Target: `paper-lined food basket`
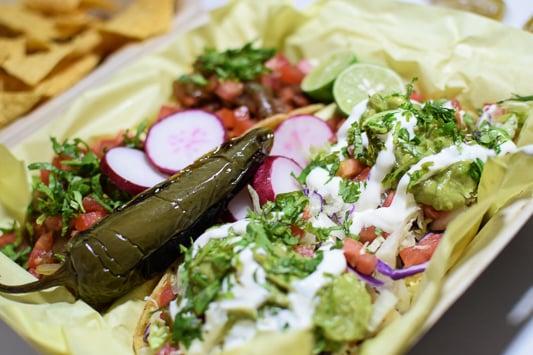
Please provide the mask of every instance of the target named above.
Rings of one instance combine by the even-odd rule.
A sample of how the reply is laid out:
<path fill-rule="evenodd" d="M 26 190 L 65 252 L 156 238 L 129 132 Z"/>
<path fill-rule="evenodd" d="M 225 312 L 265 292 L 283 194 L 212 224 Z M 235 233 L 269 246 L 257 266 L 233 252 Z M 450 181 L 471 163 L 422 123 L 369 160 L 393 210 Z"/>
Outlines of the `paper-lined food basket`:
<path fill-rule="evenodd" d="M 115 133 L 156 115 L 160 105 L 170 100 L 172 81 L 187 70 L 194 58 L 207 46 L 219 48 L 237 47 L 252 39 L 265 46 L 276 46 L 293 60 L 301 58 L 318 59 L 337 49 L 351 48 L 357 53 L 360 61 L 385 65 L 399 73 L 407 81 L 417 76 L 419 89 L 428 97 L 456 97 L 470 108 L 508 98 L 513 94 L 531 94 L 533 78 L 533 37 L 529 34 L 471 14 L 382 0 L 368 1 L 321 1 L 302 11 L 283 1 L 250 1 L 234 1 L 213 12 L 209 23 L 184 34 L 178 34 L 139 56 L 137 52 L 120 62 L 121 69 L 89 88 L 80 86 L 64 108 L 51 110 L 42 127 L 26 136 L 28 126 L 12 136 L 3 136 L 11 150 L 0 145 L 0 199 L 1 205 L 0 220 L 10 218 L 23 219 L 30 194 L 29 177 L 24 165 L 34 161 L 48 161 L 52 155 L 48 137 L 79 137 L 88 140 Z M 487 162 L 479 189 L 479 202 L 460 216 L 451 226 L 418 285 L 414 304 L 409 311 L 393 320 L 374 337 L 362 345 L 361 352 L 365 354 L 401 353 L 432 325 L 511 239 L 533 212 L 533 156 L 518 154 Z M 105 314 L 99 314 L 81 301 L 76 301 L 62 288 L 26 295 L 4 295 L 0 297 L 0 317 L 42 352 L 55 354 L 132 353 L 132 336 L 150 286 L 145 285 L 118 301 Z M 0 254 L 0 278 L 4 284 L 17 284 L 32 280 L 32 276 Z M 519 145 L 533 144 L 533 112 L 522 130 Z M 295 351 L 309 348 L 310 336 L 298 336 L 290 341 L 303 343 L 294 347 Z M 40 113 L 36 111 L 34 121 L 41 122 Z M 533 107 L 523 103 L 532 113 Z"/>

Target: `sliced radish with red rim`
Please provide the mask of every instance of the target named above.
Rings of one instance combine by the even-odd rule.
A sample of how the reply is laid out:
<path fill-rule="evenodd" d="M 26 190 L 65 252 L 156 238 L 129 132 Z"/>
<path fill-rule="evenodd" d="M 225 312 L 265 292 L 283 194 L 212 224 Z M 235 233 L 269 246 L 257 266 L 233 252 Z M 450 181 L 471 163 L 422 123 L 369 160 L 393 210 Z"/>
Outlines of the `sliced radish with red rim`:
<path fill-rule="evenodd" d="M 159 172 L 151 165 L 143 151 L 131 148 L 123 147 L 116 147 L 107 151 L 101 162 L 101 168 L 104 174 L 121 190 L 135 195 L 165 180 L 168 176 Z"/>
<path fill-rule="evenodd" d="M 171 115 L 154 124 L 148 132 L 145 144 L 145 151 L 151 163 L 162 172 L 172 174 L 186 167 L 205 154 L 222 144 L 226 138 L 226 133 L 223 124 L 216 115 L 202 110 L 186 110 Z"/>
<path fill-rule="evenodd" d="M 319 118 L 311 115 L 298 115 L 290 118 L 283 122 L 276 130 L 273 146 L 271 151 L 271 155 L 277 155 L 286 157 L 292 159 L 301 166 L 306 166 L 309 161 L 312 148 L 320 148 L 328 144 L 334 136 L 332 131 L 326 122 Z"/>
<path fill-rule="evenodd" d="M 254 177 L 252 185 L 257 192 L 259 196 L 260 203 L 263 204 L 269 201 L 273 201 L 278 194 L 291 192 L 300 190 L 300 187 L 294 176 L 297 176 L 301 173 L 302 169 L 296 162 L 289 158 L 278 156 L 271 156 L 266 158 L 262 165 L 259 168 Z"/>
<path fill-rule="evenodd" d="M 230 215 L 232 221 L 237 221 L 246 218 L 248 212 L 252 210 L 253 206 L 251 198 L 247 187 L 243 188 L 228 204 L 227 208 Z"/>

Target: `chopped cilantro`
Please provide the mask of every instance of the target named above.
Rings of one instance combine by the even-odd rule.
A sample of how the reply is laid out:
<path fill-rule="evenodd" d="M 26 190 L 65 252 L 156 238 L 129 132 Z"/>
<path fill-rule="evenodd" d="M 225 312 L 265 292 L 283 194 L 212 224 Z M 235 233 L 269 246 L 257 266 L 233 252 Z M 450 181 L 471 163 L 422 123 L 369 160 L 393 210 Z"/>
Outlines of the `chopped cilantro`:
<path fill-rule="evenodd" d="M 478 184 L 480 180 L 483 171 L 484 163 L 481 159 L 477 158 L 470 164 L 469 173 L 469 174 L 476 183 Z"/>
<path fill-rule="evenodd" d="M 297 178 L 297 179 L 303 186 L 306 182 L 306 178 L 315 167 L 321 167 L 327 170 L 332 177 L 335 176 L 340 166 L 340 161 L 338 155 L 335 153 L 325 154 L 327 153 L 320 153 L 305 167 Z"/>
<path fill-rule="evenodd" d="M 473 132 L 474 139 L 480 144 L 499 153 L 501 150 L 500 146 L 504 143 L 512 139 L 504 128 L 492 125 L 487 121 L 483 121 L 478 130 Z"/>
<path fill-rule="evenodd" d="M 31 251 L 31 247 L 28 246 L 21 248 L 13 244 L 8 244 L 0 249 L 3 254 L 4 254 L 19 265 L 23 265 L 27 262 L 29 255 Z"/>
<path fill-rule="evenodd" d="M 34 216 L 38 223 L 42 223 L 48 216 L 62 216 L 62 235 L 66 234 L 71 221 L 77 214 L 85 212 L 82 202 L 83 197 L 90 195 L 103 206 L 110 211 L 122 204 L 127 198 L 112 199 L 103 192 L 100 175 L 100 161 L 85 142 L 78 138 L 71 141 L 58 142 L 55 138 L 51 138 L 53 149 L 63 169 L 60 169 L 51 163 L 32 163 L 27 167 L 31 170 L 46 170 L 50 172 L 48 185 L 37 178 L 34 179 L 33 188 L 36 196 L 29 208 L 30 215 Z"/>
<path fill-rule="evenodd" d="M 203 54 L 198 57 L 193 65 L 194 73 L 189 75 L 184 75 L 179 78 L 179 81 L 187 83 L 188 82 L 201 86 L 206 85 L 210 76 L 215 75 L 221 80 L 251 81 L 256 79 L 262 74 L 270 71 L 265 65 L 266 61 L 273 57 L 275 53 L 275 49 L 269 48 L 254 48 L 253 43 L 249 42 L 240 48 L 234 49 L 230 49 L 220 52 L 212 48 L 206 49 Z"/>
<path fill-rule="evenodd" d="M 190 313 L 185 313 L 179 312 L 176 316 L 174 321 L 173 334 L 173 340 L 177 343 L 182 343 L 187 349 L 194 339 L 202 339 L 201 327 L 202 323 L 200 319 L 194 315 Z"/>
<path fill-rule="evenodd" d="M 348 146 L 352 147 L 351 155 L 355 158 L 359 159 L 364 157 L 364 148 L 362 139 L 361 130 L 358 122 L 354 122 L 348 130 L 347 135 L 347 140 Z"/>
<path fill-rule="evenodd" d="M 0 227 L 0 238 L 6 234 L 11 233 L 15 233 L 15 238 L 12 242 L 7 244 L 0 248 L 0 251 L 12 260 L 18 264 L 24 266 L 28 259 L 29 255 L 31 251 L 31 247 L 22 245 L 23 240 L 20 228 L 15 221 L 12 226 L 8 228 L 4 228 Z"/>
<path fill-rule="evenodd" d="M 197 86 L 204 86 L 208 84 L 208 80 L 201 74 L 195 73 L 197 74 L 185 74 L 181 75 L 178 79 L 179 82 L 184 83 L 188 83 L 193 84 Z"/>
<path fill-rule="evenodd" d="M 360 187 L 360 182 L 349 180 L 344 179 L 340 182 L 339 191 L 340 195 L 345 203 L 355 203 L 359 198 L 361 192 Z"/>
<path fill-rule="evenodd" d="M 414 172 L 410 175 L 410 180 L 408 186 L 408 190 L 409 190 L 415 185 L 419 183 L 426 175 L 429 171 L 429 169 L 433 164 L 433 162 L 427 162 L 423 164 L 422 163 L 421 169 L 418 170 Z"/>
<path fill-rule="evenodd" d="M 127 147 L 138 149 L 143 149 L 144 143 L 144 137 L 147 131 L 148 125 L 148 121 L 145 120 L 138 125 L 134 130 L 133 134 L 128 130 L 124 133 L 123 138 L 123 145 Z"/>

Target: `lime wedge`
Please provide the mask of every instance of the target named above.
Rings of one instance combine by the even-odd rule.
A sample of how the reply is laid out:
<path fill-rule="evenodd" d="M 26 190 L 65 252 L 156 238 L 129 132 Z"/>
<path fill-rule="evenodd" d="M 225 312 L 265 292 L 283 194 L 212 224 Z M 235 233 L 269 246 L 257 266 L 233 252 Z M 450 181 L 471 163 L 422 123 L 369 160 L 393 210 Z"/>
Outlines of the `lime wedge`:
<path fill-rule="evenodd" d="M 373 94 L 380 92 L 384 94 L 390 94 L 398 92 L 403 92 L 405 89 L 401 78 L 393 71 L 387 68 L 370 64 L 356 63 L 348 67 L 339 75 L 334 84 L 333 89 L 333 95 L 337 104 L 342 111 L 349 116 L 353 107 Z"/>
<path fill-rule="evenodd" d="M 331 102 L 333 99 L 332 90 L 334 81 L 342 71 L 358 60 L 352 51 L 340 51 L 332 54 L 325 59 L 305 77 L 301 85 L 302 90 L 312 97 L 320 101 L 327 101 Z"/>

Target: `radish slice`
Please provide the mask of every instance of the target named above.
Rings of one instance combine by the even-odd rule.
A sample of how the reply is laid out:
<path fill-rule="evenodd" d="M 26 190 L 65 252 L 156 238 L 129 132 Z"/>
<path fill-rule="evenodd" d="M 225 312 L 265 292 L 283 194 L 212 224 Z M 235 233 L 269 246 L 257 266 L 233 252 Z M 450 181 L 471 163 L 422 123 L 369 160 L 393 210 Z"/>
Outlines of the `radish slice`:
<path fill-rule="evenodd" d="M 306 166 L 309 161 L 311 147 L 321 148 L 328 143 L 334 136 L 333 132 L 327 124 L 321 119 L 317 117 L 309 115 L 298 115 L 290 118 L 282 123 L 276 130 L 273 146 L 271 151 L 271 155 L 277 155 L 286 157 L 292 159 L 301 166 Z"/>
<path fill-rule="evenodd" d="M 145 151 L 151 163 L 159 170 L 165 173 L 172 174 L 186 167 L 202 156 L 220 145 L 225 141 L 226 133 L 223 125 L 217 116 L 201 110 L 186 110 L 171 115 L 154 124 L 148 132 L 145 144 Z"/>
<path fill-rule="evenodd" d="M 296 191 L 300 190 L 300 187 L 293 175 L 297 176 L 301 173 L 302 169 L 294 160 L 285 157 L 277 156 L 268 156 L 265 160 L 256 173 L 254 177 L 252 185 L 257 192 L 259 196 L 260 203 L 263 204 L 269 201 L 273 201 L 278 194 Z"/>
<path fill-rule="evenodd" d="M 116 147 L 107 151 L 101 162 L 101 168 L 104 174 L 120 189 L 131 194 L 137 194 L 165 180 L 168 177 L 156 170 L 149 162 L 144 152 L 136 149 L 124 147 Z"/>
<path fill-rule="evenodd" d="M 248 190 L 246 187 L 240 191 L 228 204 L 228 210 L 232 221 L 237 221 L 246 218 L 248 212 L 253 209 L 252 201 Z"/>

